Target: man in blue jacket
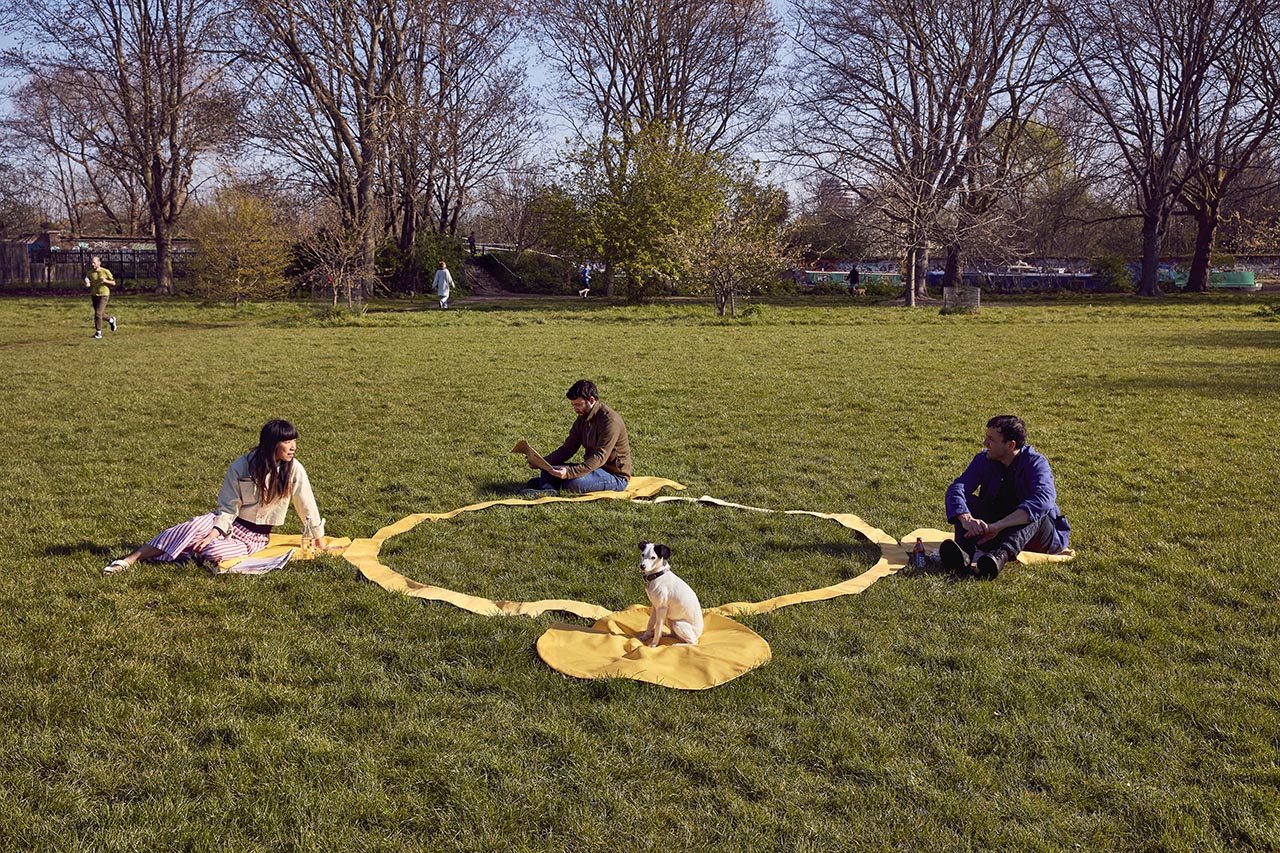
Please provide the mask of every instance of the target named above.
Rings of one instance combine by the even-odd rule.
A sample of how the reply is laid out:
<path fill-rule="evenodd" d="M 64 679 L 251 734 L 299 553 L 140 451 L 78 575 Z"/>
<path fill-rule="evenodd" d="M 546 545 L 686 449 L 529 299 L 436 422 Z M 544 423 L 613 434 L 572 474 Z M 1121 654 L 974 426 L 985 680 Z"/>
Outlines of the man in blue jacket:
<path fill-rule="evenodd" d="M 988 420 L 983 452 L 978 453 L 946 492 L 945 507 L 948 520 L 954 525 L 955 537 L 942 543 L 940 554 L 944 566 L 950 573 L 991 579 L 1022 550 L 1055 554 L 1067 548 L 1071 527 L 1057 505 L 1054 479 L 1046 458 L 1026 444 L 1026 425 L 1019 417 L 1001 414 Z"/>

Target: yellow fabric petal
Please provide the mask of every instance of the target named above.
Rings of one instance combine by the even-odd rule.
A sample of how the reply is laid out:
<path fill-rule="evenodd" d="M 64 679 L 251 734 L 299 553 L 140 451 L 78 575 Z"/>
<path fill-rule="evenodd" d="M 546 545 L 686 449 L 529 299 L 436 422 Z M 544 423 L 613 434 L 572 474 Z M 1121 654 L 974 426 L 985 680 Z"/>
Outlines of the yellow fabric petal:
<path fill-rule="evenodd" d="M 744 625 L 711 612 L 704 612 L 704 631 L 697 646 L 676 645 L 671 637 L 664 637 L 657 647 L 650 648 L 638 639 L 648 622 L 649 608 L 636 606 L 600 619 L 591 628 L 556 623 L 536 642 L 539 655 L 552 669 L 577 678 L 627 678 L 683 690 L 702 690 L 722 684 L 769 661 L 771 655 L 767 641 Z"/>

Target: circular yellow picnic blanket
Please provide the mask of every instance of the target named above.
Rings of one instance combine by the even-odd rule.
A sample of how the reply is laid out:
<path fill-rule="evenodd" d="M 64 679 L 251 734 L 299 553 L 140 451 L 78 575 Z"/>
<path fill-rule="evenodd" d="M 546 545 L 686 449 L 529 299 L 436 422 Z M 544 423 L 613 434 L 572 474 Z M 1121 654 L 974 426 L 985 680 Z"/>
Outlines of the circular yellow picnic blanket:
<path fill-rule="evenodd" d="M 697 646 L 675 644 L 673 638 L 665 635 L 657 647 L 651 648 L 638 639 L 648 623 L 649 607 L 635 606 L 598 620 L 590 627 L 556 623 L 537 640 L 538 654 L 552 669 L 577 678 L 627 678 L 684 690 L 701 690 L 725 683 L 769 661 L 771 655 L 768 643 L 751 629 L 729 618 L 710 612 L 704 614 L 704 631 Z"/>

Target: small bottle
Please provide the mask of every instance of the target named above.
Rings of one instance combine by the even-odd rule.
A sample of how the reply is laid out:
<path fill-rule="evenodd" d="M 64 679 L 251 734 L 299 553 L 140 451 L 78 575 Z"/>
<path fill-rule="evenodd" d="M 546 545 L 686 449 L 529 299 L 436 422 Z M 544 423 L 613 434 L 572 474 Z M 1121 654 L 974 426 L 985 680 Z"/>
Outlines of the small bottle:
<path fill-rule="evenodd" d="M 926 564 L 926 550 L 921 537 L 917 537 L 915 545 L 912 554 L 912 566 L 921 569 L 925 568 Z"/>
<path fill-rule="evenodd" d="M 313 536 L 311 523 L 308 521 L 304 521 L 300 544 L 300 557 L 304 559 L 310 559 L 313 555 Z"/>

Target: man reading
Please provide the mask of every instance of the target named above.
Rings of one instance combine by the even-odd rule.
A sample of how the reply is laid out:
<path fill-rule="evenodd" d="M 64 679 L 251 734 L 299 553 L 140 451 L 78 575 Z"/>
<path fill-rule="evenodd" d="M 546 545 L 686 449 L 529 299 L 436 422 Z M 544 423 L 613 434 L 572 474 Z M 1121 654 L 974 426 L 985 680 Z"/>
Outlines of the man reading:
<path fill-rule="evenodd" d="M 544 457 L 554 473 L 542 471 L 536 480 L 531 480 L 519 494 L 523 497 L 539 497 L 556 494 L 559 489 L 576 493 L 599 491 L 625 491 L 632 472 L 631 456 L 626 426 L 620 416 L 598 399 L 598 388 L 590 380 L 578 380 L 566 393 L 576 417 L 564 444 Z M 581 463 L 567 462 L 580 447 L 585 452 Z M 537 467 L 531 460 L 530 467 Z"/>

